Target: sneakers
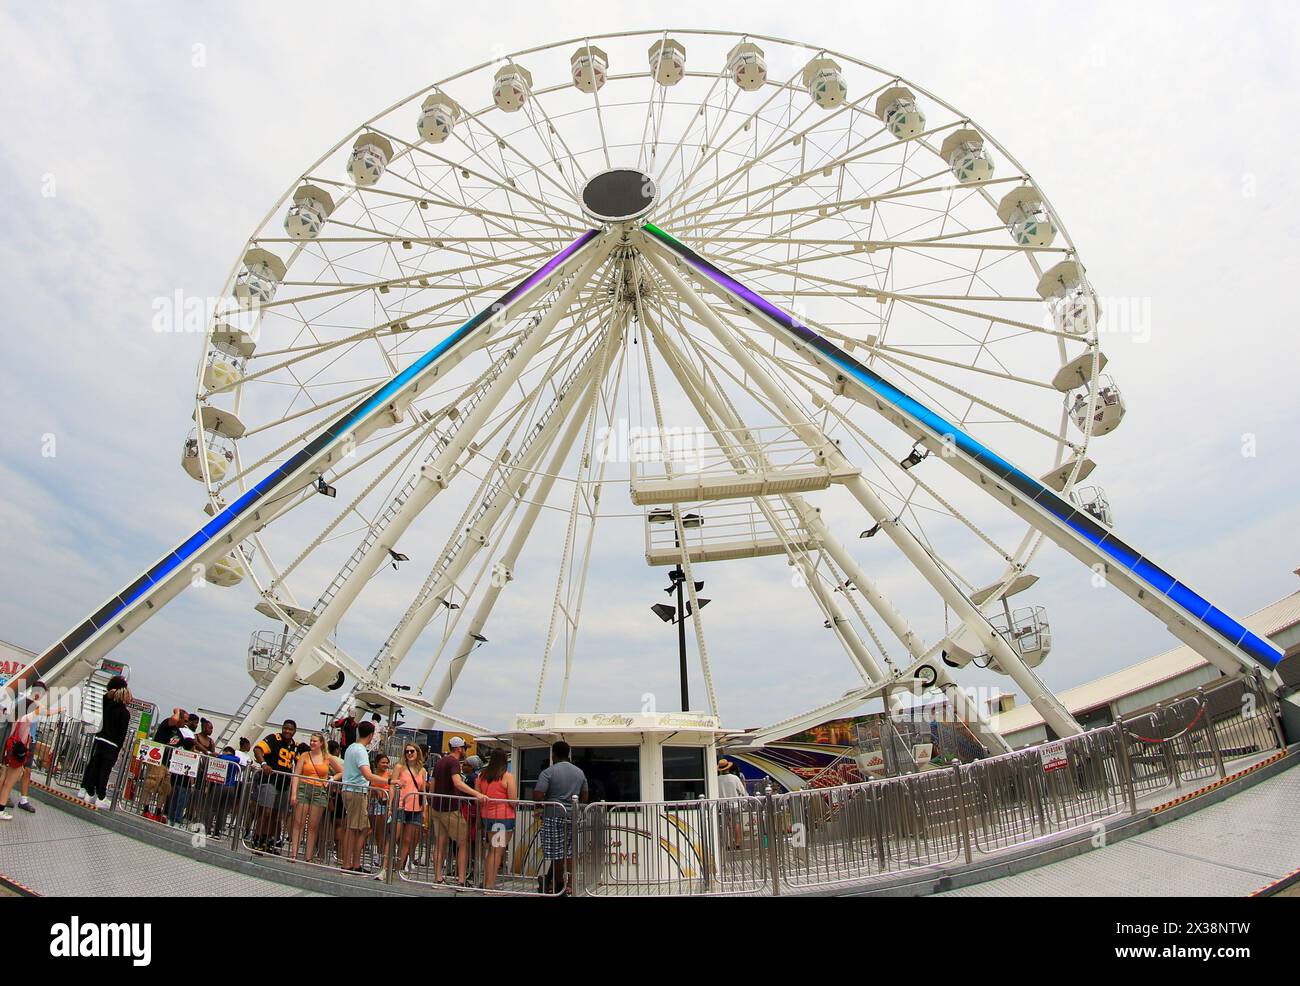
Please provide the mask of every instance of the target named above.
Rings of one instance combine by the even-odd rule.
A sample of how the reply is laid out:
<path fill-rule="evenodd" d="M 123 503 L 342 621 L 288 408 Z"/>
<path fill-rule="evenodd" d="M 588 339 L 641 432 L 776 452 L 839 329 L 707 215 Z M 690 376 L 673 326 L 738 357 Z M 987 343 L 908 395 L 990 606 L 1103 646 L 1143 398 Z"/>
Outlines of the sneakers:
<path fill-rule="evenodd" d="M 111 801 L 106 798 L 99 799 L 94 802 L 94 806 L 98 809 L 105 810 L 109 809 L 111 805 Z"/>
<path fill-rule="evenodd" d="M 76 798 L 81 801 L 89 803 L 93 803 L 94 799 L 91 793 L 85 789 L 83 788 L 77 790 Z"/>
<path fill-rule="evenodd" d="M 13 819 L 13 815 L 7 808 L 0 809 L 0 821 L 7 821 Z"/>
<path fill-rule="evenodd" d="M 20 800 L 17 808 L 29 813 L 35 813 L 36 810 L 29 800 Z"/>

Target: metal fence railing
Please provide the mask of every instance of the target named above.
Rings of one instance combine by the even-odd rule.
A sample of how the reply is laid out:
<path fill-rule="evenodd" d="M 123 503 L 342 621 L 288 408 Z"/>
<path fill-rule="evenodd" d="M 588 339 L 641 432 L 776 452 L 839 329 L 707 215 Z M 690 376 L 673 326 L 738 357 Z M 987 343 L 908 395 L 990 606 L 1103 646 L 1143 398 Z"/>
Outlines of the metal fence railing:
<path fill-rule="evenodd" d="M 665 802 L 542 802 L 414 793 L 401 805 L 381 789 L 351 793 L 336 778 L 327 781 L 241 766 L 227 760 L 143 747 L 140 756 L 119 756 L 111 776 L 111 810 L 177 826 L 230 853 L 268 857 L 416 887 L 456 886 L 475 893 L 551 896 L 567 893 L 595 896 L 767 895 L 840 885 L 876 876 L 960 862 L 1107 819 L 1135 815 L 1139 799 L 1168 791 L 1171 797 L 1210 778 L 1227 776 L 1227 764 L 1283 746 L 1276 705 L 1259 680 L 1238 678 L 1079 735 L 991 758 L 877 780 L 775 794 L 770 790 L 740 798 Z M 45 720 L 36 727 L 34 768 L 48 785 L 77 790 L 94 740 L 78 725 Z"/>

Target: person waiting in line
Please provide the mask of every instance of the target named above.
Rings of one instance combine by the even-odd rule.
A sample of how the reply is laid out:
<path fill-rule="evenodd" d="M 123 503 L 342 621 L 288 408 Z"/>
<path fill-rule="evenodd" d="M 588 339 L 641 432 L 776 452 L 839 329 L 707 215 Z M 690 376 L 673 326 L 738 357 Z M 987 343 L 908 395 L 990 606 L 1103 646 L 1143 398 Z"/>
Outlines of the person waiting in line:
<path fill-rule="evenodd" d="M 389 801 L 391 785 L 390 758 L 387 754 L 379 753 L 374 759 L 372 770 L 374 777 L 369 788 L 369 812 L 371 832 L 374 843 L 374 854 L 372 858 L 379 861 L 380 872 L 376 873 L 376 879 L 385 879 L 386 873 L 384 861 L 387 848 L 388 822 L 390 805 Z"/>
<path fill-rule="evenodd" d="M 349 711 L 347 715 L 338 719 L 333 723 L 334 727 L 340 730 L 342 735 L 341 749 L 345 749 L 356 742 L 358 721 L 353 712 Z"/>
<path fill-rule="evenodd" d="M 214 839 L 222 839 L 228 814 L 236 800 L 235 796 L 243 768 L 236 752 L 232 747 L 226 746 L 216 759 L 227 763 L 225 778 L 219 785 L 209 781 L 209 788 L 215 787 L 208 802 L 208 812 L 204 822 L 208 833 Z"/>
<path fill-rule="evenodd" d="M 275 843 L 279 840 L 283 814 L 288 806 L 289 789 L 296 761 L 296 722 L 286 718 L 280 731 L 266 736 L 253 747 L 254 758 L 262 775 L 262 782 L 258 790 L 257 801 L 260 815 L 253 845 L 254 851 L 275 852 Z"/>
<path fill-rule="evenodd" d="M 327 785 L 328 793 L 326 824 L 332 825 L 332 851 L 336 859 L 340 859 L 345 841 L 344 814 L 341 784 Z M 327 746 L 329 755 L 340 767 L 340 781 L 343 767 L 343 758 L 344 750 L 336 740 L 330 739 Z M 326 845 L 330 845 L 329 840 L 325 839 Z M 322 858 L 327 852 L 322 850 Z"/>
<path fill-rule="evenodd" d="M 541 830 L 543 857 L 551 863 L 554 892 L 565 894 L 570 893 L 569 876 L 573 854 L 573 837 L 575 820 L 569 816 L 574 797 L 583 803 L 587 802 L 589 794 L 586 776 L 580 768 L 570 762 L 571 748 L 567 742 L 560 740 L 551 746 L 551 764 L 541 772 L 533 791 L 533 801 L 545 802 Z"/>
<path fill-rule="evenodd" d="M 35 745 L 35 723 L 43 713 L 44 704 L 49 691 L 42 681 L 37 680 L 25 691 L 23 708 L 15 710 L 18 716 L 4 744 L 2 755 L 3 773 L 0 779 L 0 807 L 0 820 L 10 820 L 14 817 L 7 807 L 8 801 L 14 787 L 20 780 L 33 761 Z"/>
<path fill-rule="evenodd" d="M 82 800 L 94 803 L 98 809 L 109 808 L 108 791 L 109 778 L 125 742 L 130 724 L 130 703 L 132 696 L 125 677 L 118 675 L 110 678 L 104 697 L 101 725 L 92 742 L 92 748 L 78 793 Z"/>
<path fill-rule="evenodd" d="M 477 800 L 486 800 L 486 796 L 467 785 L 461 774 L 461 764 L 466 752 L 465 742 L 460 736 L 452 736 L 449 742 L 449 752 L 438 759 L 433 768 L 431 801 L 433 825 L 436 836 L 434 857 L 432 863 L 434 867 L 434 883 L 444 883 L 443 865 L 450 842 L 456 843 L 457 871 L 458 884 L 464 887 L 467 877 L 469 844 L 467 819 L 460 809 L 462 798 L 468 797 Z"/>
<path fill-rule="evenodd" d="M 342 795 L 344 822 L 344 836 L 340 849 L 340 865 L 345 872 L 362 873 L 361 854 L 369 827 L 367 807 L 369 788 L 377 779 L 369 764 L 369 746 L 373 740 L 374 730 L 373 723 L 366 721 L 357 726 L 357 741 L 346 749 L 343 760 Z"/>
<path fill-rule="evenodd" d="M 199 723 L 199 729 L 195 736 L 194 751 L 206 756 L 214 755 L 216 749 L 216 741 L 213 735 L 213 723 L 205 718 L 200 718 Z"/>
<path fill-rule="evenodd" d="M 427 780 L 423 749 L 414 743 L 407 742 L 404 747 L 400 762 L 393 772 L 392 784 L 396 792 L 396 817 L 400 827 L 398 837 L 396 867 L 398 873 L 403 872 L 414 856 L 416 844 L 424 834 L 424 800 L 422 796 Z"/>
<path fill-rule="evenodd" d="M 487 766 L 478 774 L 476 788 L 490 799 L 481 805 L 481 815 L 487 847 L 484 866 L 484 889 L 494 889 L 498 874 L 513 834 L 516 822 L 515 802 L 518 797 L 517 780 L 508 769 L 507 753 L 502 747 L 491 752 Z"/>
<path fill-rule="evenodd" d="M 160 762 L 147 764 L 141 796 L 144 817 L 161 822 L 167 820 L 164 812 L 170 796 L 172 785 L 169 771 L 171 752 L 181 745 L 183 724 L 187 721 L 187 714 L 183 709 L 174 708 L 172 714 L 160 723 L 153 736 L 153 741 L 166 747 Z"/>
<path fill-rule="evenodd" d="M 471 802 L 461 802 L 461 811 L 467 822 L 467 830 L 466 837 L 471 847 L 476 847 L 480 844 L 479 806 Z M 478 755 L 468 755 L 462 763 L 462 777 L 468 786 L 477 791 L 477 780 L 484 762 Z M 476 851 L 469 854 L 469 871 L 466 878 L 471 882 L 479 880 L 476 871 L 479 855 Z"/>
<path fill-rule="evenodd" d="M 306 831 L 305 859 L 310 862 L 315 860 L 316 847 L 321 825 L 328 803 L 327 781 L 342 773 L 342 766 L 329 754 L 327 741 L 320 732 L 310 736 L 306 751 L 298 754 L 291 786 L 290 799 L 294 806 L 294 812 L 291 829 L 289 860 L 296 860 L 303 838 L 304 826 Z"/>
<path fill-rule="evenodd" d="M 734 763 L 724 758 L 717 763 L 719 799 L 741 799 L 748 795 Z M 724 804 L 722 808 L 726 822 L 726 830 L 729 834 L 728 849 L 740 849 L 742 844 L 742 807 L 738 804 Z"/>
<path fill-rule="evenodd" d="M 182 765 L 182 770 L 174 774 L 170 795 L 166 803 L 166 819 L 172 825 L 178 827 L 183 826 L 190 796 L 194 785 L 195 777 L 188 763 Z M 189 752 L 194 750 L 194 737 L 182 735 L 179 749 Z"/>

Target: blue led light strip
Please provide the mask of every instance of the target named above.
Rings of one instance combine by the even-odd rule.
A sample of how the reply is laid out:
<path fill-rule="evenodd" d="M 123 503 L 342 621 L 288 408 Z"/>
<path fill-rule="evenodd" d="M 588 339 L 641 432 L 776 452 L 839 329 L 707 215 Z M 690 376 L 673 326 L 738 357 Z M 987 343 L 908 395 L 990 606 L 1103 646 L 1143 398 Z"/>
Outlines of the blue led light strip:
<path fill-rule="evenodd" d="M 112 622 L 121 612 L 168 577 L 248 510 L 269 495 L 279 491 L 298 470 L 333 444 L 349 435 L 359 424 L 382 408 L 414 379 L 460 342 L 526 292 L 542 282 L 600 234 L 594 229 L 586 232 L 491 304 L 481 310 L 407 367 L 339 417 L 283 464 L 264 477 L 187 539 L 34 661 L 32 667 L 37 675 L 46 674 L 51 667 Z"/>
<path fill-rule="evenodd" d="M 967 456 L 1061 522 L 1186 615 L 1265 666 L 1272 668 L 1280 662 L 1284 653 L 1266 639 L 1260 637 L 1143 556 L 1087 514 L 906 393 L 803 324 L 654 225 L 646 224 L 644 229 L 692 267 L 763 314 L 881 398 L 925 428 L 941 441 L 947 438 Z"/>

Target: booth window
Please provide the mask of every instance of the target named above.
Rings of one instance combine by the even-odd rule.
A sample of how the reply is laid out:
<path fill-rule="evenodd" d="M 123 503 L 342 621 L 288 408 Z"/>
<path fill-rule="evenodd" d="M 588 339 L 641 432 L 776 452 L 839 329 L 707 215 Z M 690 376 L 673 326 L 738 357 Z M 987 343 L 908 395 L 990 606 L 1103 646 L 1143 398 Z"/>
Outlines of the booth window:
<path fill-rule="evenodd" d="M 574 746 L 571 751 L 571 761 L 583 771 L 587 779 L 590 802 L 636 802 L 640 800 L 640 750 L 637 746 L 617 747 L 584 747 Z M 519 783 L 521 799 L 530 799 L 540 773 L 550 762 L 550 748 L 539 747 L 522 749 L 519 755 Z"/>
<path fill-rule="evenodd" d="M 664 801 L 694 800 L 706 794 L 707 787 L 705 773 L 705 749 L 701 747 L 674 747 L 666 746 L 662 748 L 663 756 Z"/>

